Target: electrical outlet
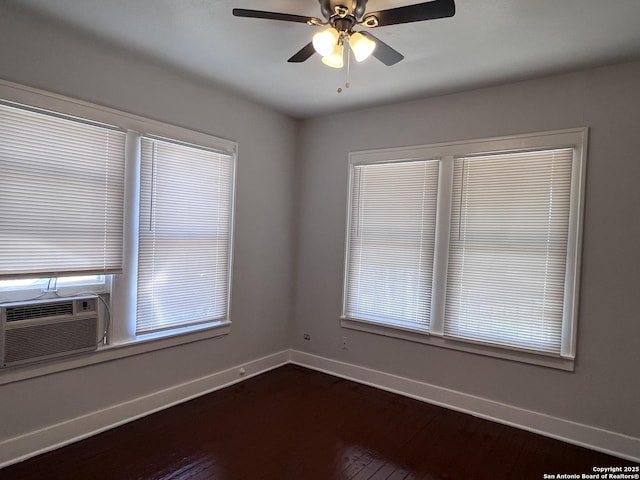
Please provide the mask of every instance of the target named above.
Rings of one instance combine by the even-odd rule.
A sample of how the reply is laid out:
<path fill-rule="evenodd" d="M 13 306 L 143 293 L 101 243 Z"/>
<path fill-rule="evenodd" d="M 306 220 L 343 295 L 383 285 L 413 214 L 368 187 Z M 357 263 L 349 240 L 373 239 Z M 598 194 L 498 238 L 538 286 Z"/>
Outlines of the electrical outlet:
<path fill-rule="evenodd" d="M 304 333 L 303 335 L 303 339 L 309 341 L 311 339 L 310 334 Z"/>
<path fill-rule="evenodd" d="M 348 348 L 348 338 L 345 336 L 343 336 L 342 339 L 342 349 L 347 350 Z"/>

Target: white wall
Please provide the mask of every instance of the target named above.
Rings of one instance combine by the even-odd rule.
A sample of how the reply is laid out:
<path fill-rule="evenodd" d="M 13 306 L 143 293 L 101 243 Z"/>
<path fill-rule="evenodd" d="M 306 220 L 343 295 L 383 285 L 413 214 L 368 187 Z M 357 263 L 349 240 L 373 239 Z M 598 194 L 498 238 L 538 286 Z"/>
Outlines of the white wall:
<path fill-rule="evenodd" d="M 294 348 L 305 352 L 374 369 L 551 416 L 623 434 L 640 439 L 640 383 L 637 379 L 640 362 L 640 151 L 640 62 L 417 101 L 306 120 L 301 127 L 301 166 L 298 180 L 299 228 Z M 349 151 L 434 143 L 577 127 L 591 127 L 587 170 L 586 211 L 576 370 L 568 372 L 486 357 L 340 328 L 339 317 L 341 306 L 343 256 L 347 185 L 347 160 Z M 348 336 L 349 350 L 341 350 L 341 336 Z M 311 335 L 311 341 L 302 340 L 303 332 Z"/>
<path fill-rule="evenodd" d="M 0 391 L 0 441 L 102 409 L 219 371 L 288 348 L 292 304 L 294 232 L 294 184 L 296 121 L 216 87 L 140 59 L 134 55 L 74 34 L 61 26 L 45 22 L 0 5 L 0 78 L 80 99 L 236 141 L 239 146 L 237 181 L 235 244 L 231 335 L 215 340 L 208 340 L 1 386 Z"/>

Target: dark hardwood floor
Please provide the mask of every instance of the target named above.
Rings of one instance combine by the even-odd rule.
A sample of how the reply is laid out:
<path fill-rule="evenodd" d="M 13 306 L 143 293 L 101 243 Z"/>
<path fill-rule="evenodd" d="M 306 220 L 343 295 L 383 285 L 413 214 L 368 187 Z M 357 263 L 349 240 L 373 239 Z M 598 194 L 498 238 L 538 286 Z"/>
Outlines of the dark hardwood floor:
<path fill-rule="evenodd" d="M 544 479 L 543 474 L 571 473 L 576 474 L 591 473 L 594 466 L 635 465 L 630 462 L 527 432 L 452 411 L 299 367 L 288 365 L 238 384 L 146 417 L 80 442 L 0 470 L 1 480 L 101 480 L 204 480 L 319 480 L 350 479 L 354 480 L 509 479 L 517 480 Z"/>

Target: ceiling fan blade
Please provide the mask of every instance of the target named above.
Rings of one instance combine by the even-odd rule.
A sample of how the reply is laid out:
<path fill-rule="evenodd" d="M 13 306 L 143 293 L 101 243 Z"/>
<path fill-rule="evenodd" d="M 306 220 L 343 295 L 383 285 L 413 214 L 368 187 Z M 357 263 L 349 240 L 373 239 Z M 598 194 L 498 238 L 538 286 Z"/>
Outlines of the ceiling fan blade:
<path fill-rule="evenodd" d="M 312 41 L 310 42 L 290 58 L 289 57 L 288 62 L 293 63 L 300 63 L 305 61 L 311 57 L 315 52 Z"/>
<path fill-rule="evenodd" d="M 414 22 L 450 17 L 454 15 L 456 10 L 454 0 L 434 0 L 432 1 L 385 10 L 377 12 L 367 13 L 366 17 L 375 16 L 378 20 L 378 26 L 383 26 Z"/>
<path fill-rule="evenodd" d="M 283 13 L 281 13 L 255 10 L 236 8 L 232 10 L 233 15 L 238 17 L 255 18 L 284 21 L 302 23 L 306 24 L 310 22 L 313 24 L 320 24 L 325 23 L 321 20 L 316 18 Z"/>
<path fill-rule="evenodd" d="M 360 33 L 365 36 L 376 42 L 376 47 L 373 52 L 372 55 L 383 63 L 388 66 L 394 65 L 404 59 L 404 56 L 394 49 L 370 33 L 362 31 Z"/>

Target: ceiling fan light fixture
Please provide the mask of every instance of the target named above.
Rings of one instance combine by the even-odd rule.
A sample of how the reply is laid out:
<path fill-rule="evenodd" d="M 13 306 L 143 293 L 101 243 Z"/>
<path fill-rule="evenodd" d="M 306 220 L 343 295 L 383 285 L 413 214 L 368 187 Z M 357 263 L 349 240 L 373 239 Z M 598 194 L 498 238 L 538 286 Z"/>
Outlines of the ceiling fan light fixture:
<path fill-rule="evenodd" d="M 376 43 L 366 36 L 359 32 L 355 32 L 350 36 L 349 41 L 349 45 L 352 51 L 357 62 L 362 62 L 372 54 L 376 47 Z"/>
<path fill-rule="evenodd" d="M 330 55 L 323 56 L 322 61 L 327 66 L 334 68 L 342 68 L 344 64 L 344 46 L 340 44 L 337 44 Z"/>
<path fill-rule="evenodd" d="M 338 43 L 339 37 L 339 32 L 335 28 L 331 27 L 315 34 L 313 37 L 313 46 L 317 53 L 318 53 L 324 57 L 327 56 L 332 55 L 333 52 Z"/>

